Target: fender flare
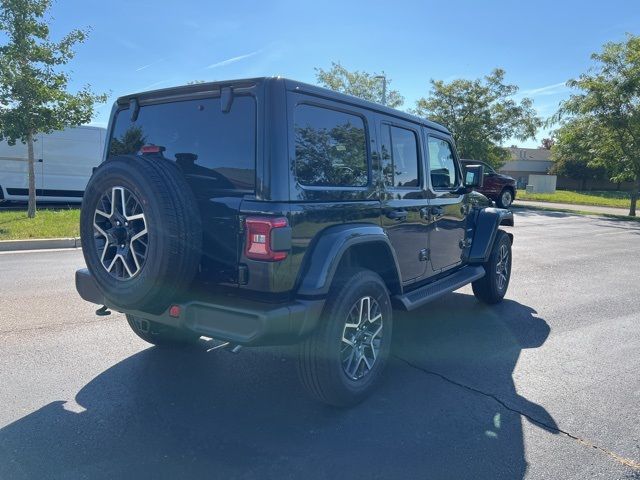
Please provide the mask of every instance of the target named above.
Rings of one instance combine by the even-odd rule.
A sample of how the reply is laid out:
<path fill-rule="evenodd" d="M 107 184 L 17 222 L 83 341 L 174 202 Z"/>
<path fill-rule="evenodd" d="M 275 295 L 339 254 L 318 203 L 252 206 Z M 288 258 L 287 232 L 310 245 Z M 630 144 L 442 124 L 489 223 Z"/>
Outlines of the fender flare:
<path fill-rule="evenodd" d="M 487 261 L 489 257 L 500 225 L 514 226 L 513 212 L 504 209 L 489 207 L 479 211 L 475 221 L 475 229 L 472 244 L 469 255 L 469 263 L 483 263 Z M 513 243 L 513 235 L 508 233 L 512 241 Z"/>
<path fill-rule="evenodd" d="M 387 251 L 391 260 L 394 279 L 401 291 L 401 286 L 398 261 L 389 239 L 382 227 L 371 224 L 345 224 L 331 227 L 320 233 L 305 256 L 298 283 L 297 295 L 305 297 L 313 297 L 327 294 L 329 290 L 338 267 L 345 253 L 354 246 L 370 243 L 382 244 Z"/>

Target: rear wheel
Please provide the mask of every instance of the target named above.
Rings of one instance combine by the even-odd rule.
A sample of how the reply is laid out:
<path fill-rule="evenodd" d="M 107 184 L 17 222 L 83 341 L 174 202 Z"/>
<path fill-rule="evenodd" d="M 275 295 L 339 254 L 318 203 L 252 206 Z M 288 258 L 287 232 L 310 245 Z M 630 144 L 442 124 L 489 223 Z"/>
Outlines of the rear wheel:
<path fill-rule="evenodd" d="M 506 293 L 509 284 L 512 264 L 511 239 L 504 231 L 498 230 L 496 238 L 489 259 L 483 266 L 486 272 L 484 277 L 472 283 L 474 295 L 481 301 L 488 304 L 494 304 L 502 301 Z"/>
<path fill-rule="evenodd" d="M 381 376 L 389 356 L 392 330 L 392 311 L 388 291 L 380 276 L 369 270 L 346 270 L 331 290 L 318 328 L 300 345 L 298 369 L 301 380 L 307 391 L 318 400 L 336 406 L 350 406 L 362 401 L 375 387 Z"/>
<path fill-rule="evenodd" d="M 513 202 L 514 196 L 513 191 L 509 188 L 504 188 L 500 194 L 496 202 L 498 207 L 502 208 L 506 208 L 510 207 Z"/>
<path fill-rule="evenodd" d="M 129 325 L 136 335 L 148 343 L 159 346 L 170 347 L 186 347 L 194 344 L 199 340 L 199 335 L 155 322 L 139 317 L 127 314 L 126 317 Z"/>

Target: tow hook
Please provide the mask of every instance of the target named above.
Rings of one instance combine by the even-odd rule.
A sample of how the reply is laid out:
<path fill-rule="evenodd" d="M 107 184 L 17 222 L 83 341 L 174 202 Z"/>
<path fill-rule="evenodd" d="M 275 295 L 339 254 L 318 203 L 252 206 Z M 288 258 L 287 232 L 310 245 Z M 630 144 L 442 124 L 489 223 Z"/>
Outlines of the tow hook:
<path fill-rule="evenodd" d="M 107 316 L 111 314 L 111 312 L 106 305 L 103 305 L 103 306 L 95 311 L 95 314 L 98 316 Z"/>
<path fill-rule="evenodd" d="M 233 344 L 230 342 L 224 342 L 207 349 L 206 351 L 207 353 L 215 350 L 224 349 L 229 351 L 232 353 L 237 354 L 242 349 L 242 345 L 237 344 Z"/>

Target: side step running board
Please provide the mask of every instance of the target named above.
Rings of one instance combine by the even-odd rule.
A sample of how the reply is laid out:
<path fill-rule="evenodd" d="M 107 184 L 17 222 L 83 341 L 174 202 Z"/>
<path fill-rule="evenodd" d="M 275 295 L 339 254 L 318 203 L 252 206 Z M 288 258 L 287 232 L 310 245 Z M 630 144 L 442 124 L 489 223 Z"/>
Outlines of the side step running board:
<path fill-rule="evenodd" d="M 403 310 L 409 311 L 417 308 L 459 288 L 481 278 L 485 275 L 485 269 L 481 266 L 467 266 L 454 273 L 444 278 L 418 288 L 403 295 L 397 295 L 393 297 L 394 303 Z"/>

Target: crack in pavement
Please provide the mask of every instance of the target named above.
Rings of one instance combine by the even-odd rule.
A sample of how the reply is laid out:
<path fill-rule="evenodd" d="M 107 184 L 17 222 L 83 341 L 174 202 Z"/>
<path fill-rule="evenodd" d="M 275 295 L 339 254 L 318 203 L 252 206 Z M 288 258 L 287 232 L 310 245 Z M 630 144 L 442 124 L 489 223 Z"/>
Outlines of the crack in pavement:
<path fill-rule="evenodd" d="M 442 374 L 427 369 L 415 364 L 408 360 L 396 355 L 392 355 L 396 358 L 412 368 L 424 373 L 435 376 L 451 384 L 492 399 L 499 404 L 505 409 L 522 416 L 526 418 L 533 423 L 538 425 L 543 428 L 563 435 L 571 439 L 576 441 L 584 446 L 592 448 L 605 454 L 617 462 L 636 471 L 640 471 L 640 463 L 632 459 L 623 457 L 608 449 L 595 444 L 587 440 L 570 433 L 555 426 L 549 425 L 515 408 L 510 406 L 494 394 L 484 392 L 478 389 L 453 380 Z"/>

